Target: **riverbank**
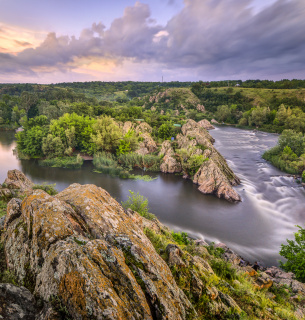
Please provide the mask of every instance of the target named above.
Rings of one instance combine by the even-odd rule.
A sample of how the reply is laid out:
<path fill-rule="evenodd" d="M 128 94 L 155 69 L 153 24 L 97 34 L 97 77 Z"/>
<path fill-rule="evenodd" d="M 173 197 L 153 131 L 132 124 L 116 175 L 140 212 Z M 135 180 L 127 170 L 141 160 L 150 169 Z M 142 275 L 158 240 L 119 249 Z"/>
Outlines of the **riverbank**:
<path fill-rule="evenodd" d="M 159 319 L 225 319 L 229 317 L 235 319 L 302 319 L 305 314 L 303 303 L 305 299 L 305 286 L 277 268 L 271 268 L 265 271 L 256 271 L 250 267 L 241 265 L 240 257 L 223 244 L 208 245 L 202 241 L 195 241 L 174 233 L 156 219 L 148 220 L 131 210 L 125 210 L 104 190 L 93 185 L 72 185 L 55 196 L 51 196 L 40 190 L 30 191 L 33 184 L 20 173 L 9 173 L 9 178 L 6 183 L 14 193 L 26 192 L 28 196 L 21 202 L 15 199 L 10 202 L 4 230 L 0 226 L 2 244 L 0 249 L 4 251 L 10 269 L 4 271 L 5 277 L 1 276 L 1 280 L 12 281 L 16 284 L 23 284 L 27 289 L 14 287 L 10 284 L 0 283 L 0 301 L 5 300 L 5 307 L 0 310 L 1 316 L 18 309 L 26 312 L 34 317 L 39 314 L 42 320 L 49 314 L 59 316 L 65 309 L 65 316 L 72 318 L 96 317 L 109 309 L 108 300 L 110 299 L 114 318 L 143 319 L 155 319 L 154 314 L 159 313 Z M 103 288 L 103 292 L 108 292 L 108 299 L 99 299 L 97 288 Z M 24 305 L 24 299 L 17 299 L 20 290 L 27 296 L 29 303 Z M 30 259 L 34 251 L 38 254 L 37 258 L 38 264 Z M 40 302 L 40 306 L 36 305 L 32 292 Z M 4 294 L 10 292 L 9 297 Z M 32 230 L 29 236 L 28 230 Z"/>

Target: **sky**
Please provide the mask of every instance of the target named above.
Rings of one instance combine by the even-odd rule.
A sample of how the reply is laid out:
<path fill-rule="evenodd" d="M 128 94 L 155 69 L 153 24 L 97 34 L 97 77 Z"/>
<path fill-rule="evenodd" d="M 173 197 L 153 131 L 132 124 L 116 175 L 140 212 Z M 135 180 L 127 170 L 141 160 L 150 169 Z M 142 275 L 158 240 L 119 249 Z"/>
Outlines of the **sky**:
<path fill-rule="evenodd" d="M 229 79 L 263 79 L 278 80 L 286 78 L 305 79 L 305 0 L 148 0 L 144 1 L 118 0 L 113 1 L 97 0 L 0 0 L 0 83 L 50 83 L 84 81 L 161 81 L 163 75 L 164 81 L 207 81 Z"/>

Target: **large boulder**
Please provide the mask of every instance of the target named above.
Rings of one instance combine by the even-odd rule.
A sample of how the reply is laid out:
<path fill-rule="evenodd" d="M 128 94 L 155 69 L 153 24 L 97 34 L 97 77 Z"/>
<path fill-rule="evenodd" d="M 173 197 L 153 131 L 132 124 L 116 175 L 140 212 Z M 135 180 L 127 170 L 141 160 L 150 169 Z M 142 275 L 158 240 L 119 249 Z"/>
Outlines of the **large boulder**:
<path fill-rule="evenodd" d="M 204 119 L 198 122 L 198 124 L 199 126 L 205 128 L 203 129 L 210 130 L 215 129 L 215 128 L 208 120 Z"/>
<path fill-rule="evenodd" d="M 230 182 L 213 160 L 209 160 L 204 162 L 199 169 L 195 175 L 193 181 L 194 183 L 199 185 L 198 190 L 204 194 L 215 194 L 219 198 L 223 198 L 231 202 L 241 201 L 241 199 L 237 192 L 231 186 Z"/>
<path fill-rule="evenodd" d="M 9 205 L 11 212 L 6 219 L 6 230 L 4 234 L 5 252 L 8 266 L 17 276 L 19 282 L 31 287 L 35 295 L 46 301 L 56 295 L 73 319 L 188 319 L 189 312 L 194 312 L 192 305 L 176 283 L 167 264 L 157 253 L 149 240 L 131 215 L 104 190 L 93 185 L 84 185 L 74 184 L 55 196 L 51 196 L 41 190 L 36 190 L 21 203 L 13 199 Z"/>

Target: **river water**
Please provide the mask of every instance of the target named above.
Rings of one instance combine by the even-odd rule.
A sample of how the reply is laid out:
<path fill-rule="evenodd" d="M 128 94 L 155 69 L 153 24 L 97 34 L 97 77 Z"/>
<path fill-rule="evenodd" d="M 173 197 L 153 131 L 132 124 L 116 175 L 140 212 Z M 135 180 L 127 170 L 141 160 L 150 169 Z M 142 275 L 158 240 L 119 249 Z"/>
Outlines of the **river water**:
<path fill-rule="evenodd" d="M 107 175 L 94 173 L 92 163 L 87 160 L 81 169 L 75 170 L 56 168 L 40 167 L 35 160 L 18 160 L 12 153 L 15 146 L 14 134 L 10 132 L 0 132 L 0 182 L 4 182 L 8 169 L 18 169 L 22 171 L 35 183 L 56 183 L 56 188 L 60 191 L 75 182 L 82 184 L 92 183 L 104 188 L 119 201 L 126 200 L 130 190 L 138 192 L 148 198 L 150 210 L 164 223 L 177 231 L 183 230 L 195 237 L 217 242 L 223 242 L 250 261 L 258 260 L 267 265 L 275 265 L 280 258 L 279 254 L 280 246 L 288 238 L 293 238 L 293 234 L 297 229 L 295 224 L 304 225 L 305 219 L 305 211 L 304 207 L 305 191 L 293 178 L 288 177 L 261 158 L 263 152 L 276 144 L 278 136 L 270 133 L 253 132 L 229 127 L 222 127 L 209 131 L 216 140 L 215 146 L 226 159 L 233 170 L 241 178 L 242 184 L 235 189 L 242 196 L 242 203 L 232 204 L 215 197 L 201 194 L 190 180 L 186 180 L 172 174 L 155 174 L 156 179 L 150 182 L 118 179 Z"/>

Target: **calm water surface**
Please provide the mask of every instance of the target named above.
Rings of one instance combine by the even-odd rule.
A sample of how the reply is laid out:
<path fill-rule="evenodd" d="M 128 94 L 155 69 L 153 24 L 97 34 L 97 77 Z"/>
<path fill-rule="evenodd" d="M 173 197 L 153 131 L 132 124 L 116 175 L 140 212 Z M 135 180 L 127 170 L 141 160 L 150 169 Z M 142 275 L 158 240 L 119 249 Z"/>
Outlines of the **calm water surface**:
<path fill-rule="evenodd" d="M 261 158 L 263 152 L 276 144 L 278 136 L 273 134 L 247 131 L 228 127 L 215 129 L 210 132 L 216 140 L 215 146 L 221 152 L 237 175 L 241 178 L 242 184 L 235 189 L 242 197 L 242 203 L 232 204 L 214 197 L 202 195 L 191 181 L 182 179 L 181 177 L 169 174 L 156 174 L 157 179 L 151 182 L 124 180 L 92 172 L 92 162 L 85 162 L 84 166 L 79 170 L 39 167 L 35 160 L 17 160 L 12 151 L 15 146 L 14 133 L 0 132 L 0 182 L 4 182 L 8 169 L 18 169 L 22 171 L 35 183 L 56 183 L 57 190 L 62 190 L 74 182 L 82 184 L 92 183 L 104 188 L 119 201 L 126 200 L 130 190 L 140 193 L 149 199 L 150 211 L 156 214 L 161 221 L 176 230 L 186 231 L 195 237 L 199 237 L 210 241 L 223 242 L 249 260 L 260 260 L 267 265 L 276 264 L 279 257 L 280 243 L 284 243 L 286 238 L 293 238 L 293 234 L 297 229 L 296 224 L 304 224 L 305 220 L 304 202 L 305 198 L 305 190 L 291 178 L 286 176 Z"/>

